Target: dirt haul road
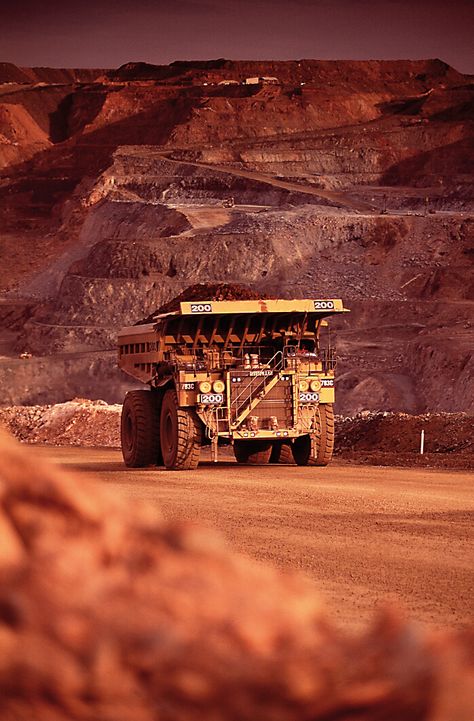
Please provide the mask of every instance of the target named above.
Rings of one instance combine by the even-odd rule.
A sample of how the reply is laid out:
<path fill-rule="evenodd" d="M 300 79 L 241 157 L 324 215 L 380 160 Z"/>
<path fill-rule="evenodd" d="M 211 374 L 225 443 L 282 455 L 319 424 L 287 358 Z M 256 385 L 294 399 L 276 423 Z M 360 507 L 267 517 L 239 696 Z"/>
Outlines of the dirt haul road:
<path fill-rule="evenodd" d="M 322 469 L 287 466 L 239 466 L 227 459 L 215 464 L 205 460 L 194 472 L 168 472 L 161 469 L 129 470 L 123 466 L 120 452 L 108 449 L 56 448 L 38 447 L 38 453 L 68 466 L 92 474 L 127 498 L 144 500 L 160 507 L 166 517 L 190 520 L 213 526 L 224 533 L 232 547 L 257 559 L 304 572 L 314 579 L 316 586 L 330 603 L 336 620 L 342 627 L 355 628 L 367 623 L 382 600 L 393 599 L 403 604 L 413 619 L 433 627 L 443 626 L 462 627 L 473 622 L 474 572 L 474 474 L 428 470 L 354 466 L 335 463 Z"/>

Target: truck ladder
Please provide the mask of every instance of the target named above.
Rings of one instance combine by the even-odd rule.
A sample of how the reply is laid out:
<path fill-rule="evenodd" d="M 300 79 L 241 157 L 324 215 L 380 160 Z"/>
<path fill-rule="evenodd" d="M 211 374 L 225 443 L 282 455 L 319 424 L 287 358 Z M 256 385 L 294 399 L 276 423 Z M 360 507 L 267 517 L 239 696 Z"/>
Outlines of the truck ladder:
<path fill-rule="evenodd" d="M 266 382 L 264 377 L 258 387 L 253 390 L 253 378 L 250 378 L 248 382 L 232 400 L 230 407 L 230 411 L 234 410 L 239 417 L 241 408 L 245 406 L 253 399 L 255 395 L 261 392 L 264 387 Z M 274 371 L 280 371 L 283 367 L 283 355 L 282 351 L 277 351 L 267 363 L 265 364 L 264 369 L 271 369 Z"/>
<path fill-rule="evenodd" d="M 240 406 L 237 411 L 238 414 L 231 426 L 231 430 L 235 430 L 259 403 L 270 391 L 280 379 L 280 371 L 268 379 L 267 378 L 263 378 L 261 383 L 254 389 L 252 389 L 248 397 Z M 232 403 L 231 407 L 236 405 L 237 398 Z M 250 384 L 248 384 L 244 390 L 250 389 Z"/>

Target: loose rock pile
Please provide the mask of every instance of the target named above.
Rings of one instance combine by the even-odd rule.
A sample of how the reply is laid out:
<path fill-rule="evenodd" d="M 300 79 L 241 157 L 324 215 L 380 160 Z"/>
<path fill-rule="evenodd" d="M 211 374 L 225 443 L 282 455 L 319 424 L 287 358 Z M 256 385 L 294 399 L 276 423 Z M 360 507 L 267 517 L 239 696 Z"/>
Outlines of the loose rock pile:
<path fill-rule="evenodd" d="M 353 417 L 336 417 L 336 451 L 338 455 L 353 461 L 383 465 L 431 465 L 453 467 L 474 468 L 474 418 L 463 413 L 443 413 L 415 415 L 400 413 L 374 412 L 364 411 Z M 420 455 L 421 431 L 424 430 L 424 455 Z"/>
<path fill-rule="evenodd" d="M 415 416 L 401 413 L 373 412 L 365 411 L 353 417 L 336 416 L 336 456 L 353 462 L 380 465 L 418 465 L 457 468 L 474 468 L 474 455 L 473 418 L 463 413 L 449 414 L 427 414 Z M 75 399 L 62 404 L 42 406 L 18 406 L 0 407 L 0 424 L 5 425 L 12 434 L 24 442 L 56 445 L 120 447 L 120 422 L 121 404 L 110 405 L 100 400 Z M 423 456 L 419 455 L 421 429 L 425 430 L 425 452 Z"/>
<path fill-rule="evenodd" d="M 38 406 L 20 406 L 0 407 L 0 422 L 15 436 L 24 442 L 57 445 L 120 447 L 120 421 L 121 405 L 110 405 L 100 400 L 75 399 L 68 402 L 54 405 Z"/>
<path fill-rule="evenodd" d="M 166 523 L 150 506 L 133 507 L 104 488 L 38 461 L 32 449 L 23 448 L 0 432 L 0 716 L 3 721 L 183 721 L 204 720 L 279 721 L 351 721 L 457 721 L 474 719 L 474 674 L 471 635 L 431 638 L 392 614 L 386 614 L 364 637 L 350 639 L 340 634 L 331 623 L 308 580 L 281 573 L 229 552 L 220 538 L 192 526 Z"/>

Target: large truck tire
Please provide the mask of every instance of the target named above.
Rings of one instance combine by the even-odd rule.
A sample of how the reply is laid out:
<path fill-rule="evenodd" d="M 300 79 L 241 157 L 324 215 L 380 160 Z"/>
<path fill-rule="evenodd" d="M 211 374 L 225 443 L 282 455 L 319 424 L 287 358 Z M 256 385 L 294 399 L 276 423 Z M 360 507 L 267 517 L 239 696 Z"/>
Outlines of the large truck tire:
<path fill-rule="evenodd" d="M 272 450 L 272 445 L 271 441 L 267 442 L 262 440 L 250 441 L 235 440 L 233 445 L 235 457 L 238 463 L 253 464 L 266 464 L 269 462 Z"/>
<path fill-rule="evenodd" d="M 290 464 L 294 464 L 294 459 L 291 446 L 289 443 L 273 442 L 272 449 L 269 462 L 271 463 Z"/>
<path fill-rule="evenodd" d="M 319 429 L 316 458 L 314 465 L 321 466 L 326 466 L 332 458 L 334 448 L 335 434 L 334 412 L 332 404 L 324 404 L 319 406 L 319 416 L 318 421 Z"/>
<path fill-rule="evenodd" d="M 123 459 L 127 467 L 137 468 L 162 464 L 162 459 L 160 445 L 159 421 L 160 417 L 160 394 L 154 391 L 140 390 L 128 392 L 123 403 L 121 418 L 121 443 Z"/>
<path fill-rule="evenodd" d="M 317 417 L 317 428 L 314 434 L 302 436 L 296 439 L 293 445 L 293 456 L 297 465 L 301 465 L 326 466 L 332 458 L 334 446 L 334 413 L 332 404 L 324 404 L 319 406 L 319 411 Z"/>
<path fill-rule="evenodd" d="M 193 470 L 198 466 L 201 448 L 202 436 L 202 428 L 200 420 L 194 411 L 179 407 L 176 393 L 174 389 L 168 389 L 164 395 L 161 409 L 160 430 L 161 449 L 165 467 L 170 470 Z"/>

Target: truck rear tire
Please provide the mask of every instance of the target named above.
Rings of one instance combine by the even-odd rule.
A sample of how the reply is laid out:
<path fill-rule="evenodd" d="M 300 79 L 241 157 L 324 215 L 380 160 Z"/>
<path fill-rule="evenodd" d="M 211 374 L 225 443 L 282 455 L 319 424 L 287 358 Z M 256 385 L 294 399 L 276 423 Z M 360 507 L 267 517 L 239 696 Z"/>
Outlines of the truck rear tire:
<path fill-rule="evenodd" d="M 163 460 L 165 467 L 170 470 L 193 470 L 198 466 L 201 448 L 202 434 L 202 428 L 200 420 L 194 411 L 179 407 L 176 393 L 174 389 L 170 389 L 165 392 L 162 403 L 160 423 L 160 437 Z"/>
<path fill-rule="evenodd" d="M 121 443 L 123 459 L 127 467 L 137 468 L 161 464 L 162 460 L 161 456 L 159 426 L 160 410 L 160 395 L 154 391 L 136 390 L 127 393 L 123 405 L 121 419 Z"/>
<path fill-rule="evenodd" d="M 272 449 L 272 443 L 262 440 L 250 441 L 234 440 L 234 454 L 238 463 L 255 464 L 265 464 L 269 462 Z"/>
<path fill-rule="evenodd" d="M 326 466 L 332 458 L 334 446 L 334 413 L 332 404 L 324 404 L 319 406 L 319 410 L 317 418 L 317 428 L 314 434 L 302 436 L 296 439 L 293 445 L 293 453 L 294 459 L 297 465 L 301 465 Z"/>
<path fill-rule="evenodd" d="M 269 463 L 294 464 L 294 460 L 291 446 L 289 443 L 273 442 L 271 454 Z"/>

